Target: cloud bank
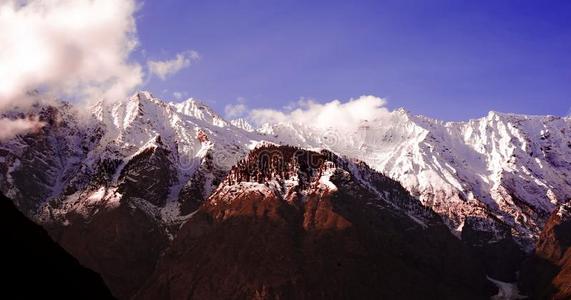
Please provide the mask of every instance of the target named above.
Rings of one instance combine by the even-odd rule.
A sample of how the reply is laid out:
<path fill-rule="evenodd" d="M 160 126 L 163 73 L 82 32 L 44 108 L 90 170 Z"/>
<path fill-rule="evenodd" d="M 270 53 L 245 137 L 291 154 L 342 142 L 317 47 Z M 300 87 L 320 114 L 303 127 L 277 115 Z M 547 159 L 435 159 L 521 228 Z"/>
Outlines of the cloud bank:
<path fill-rule="evenodd" d="M 381 98 L 373 96 L 362 96 L 356 99 L 351 99 L 347 102 L 342 102 L 338 100 L 334 100 L 324 104 L 309 100 L 302 100 L 297 103 L 294 108 L 287 112 L 271 109 L 253 109 L 248 118 L 258 125 L 266 123 L 271 123 L 288 122 L 305 124 L 317 128 L 323 128 L 352 129 L 356 128 L 364 121 L 380 120 L 391 114 L 386 107 L 386 101 Z"/>
<path fill-rule="evenodd" d="M 150 73 L 158 77 L 162 80 L 164 80 L 168 77 L 190 66 L 192 61 L 197 61 L 200 57 L 198 52 L 191 50 L 180 53 L 178 53 L 174 59 L 161 61 L 157 61 L 149 60 L 147 63 L 148 68 Z"/>
<path fill-rule="evenodd" d="M 0 109 L 16 104 L 22 105 L 30 90 L 40 90 L 42 93 L 84 99 L 104 98 L 108 100 L 122 99 L 142 82 L 143 73 L 141 65 L 129 61 L 129 56 L 138 44 L 134 15 L 137 7 L 134 0 L 1 0 L 0 8 Z"/>

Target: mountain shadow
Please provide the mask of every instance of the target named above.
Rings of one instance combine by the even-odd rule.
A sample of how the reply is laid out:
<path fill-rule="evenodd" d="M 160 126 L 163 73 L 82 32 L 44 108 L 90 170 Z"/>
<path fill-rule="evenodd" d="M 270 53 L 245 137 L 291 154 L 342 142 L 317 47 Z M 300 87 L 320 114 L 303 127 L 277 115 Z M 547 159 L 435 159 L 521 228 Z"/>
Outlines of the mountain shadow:
<path fill-rule="evenodd" d="M 70 255 L 52 240 L 44 229 L 26 218 L 14 205 L 11 200 L 0 194 L 0 238 L 2 242 L 2 268 L 0 268 L 2 285 L 2 293 L 20 299 L 34 299 L 38 298 L 55 299 L 114 299 L 98 274 L 80 265 L 77 260 Z"/>

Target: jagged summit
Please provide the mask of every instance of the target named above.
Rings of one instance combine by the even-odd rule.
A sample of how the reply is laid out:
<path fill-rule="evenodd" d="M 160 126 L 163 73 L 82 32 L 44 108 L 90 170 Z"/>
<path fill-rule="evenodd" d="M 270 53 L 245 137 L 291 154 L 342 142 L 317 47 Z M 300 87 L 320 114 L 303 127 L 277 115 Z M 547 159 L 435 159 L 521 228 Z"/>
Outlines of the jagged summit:
<path fill-rule="evenodd" d="M 177 112 L 182 114 L 202 120 L 215 125 L 219 127 L 223 127 L 228 126 L 228 122 L 206 105 L 195 99 L 191 98 L 179 103 L 173 104 Z"/>
<path fill-rule="evenodd" d="M 253 132 L 255 130 L 253 126 L 245 119 L 241 118 L 237 118 L 239 119 L 230 120 L 232 121 L 230 123 L 236 127 L 237 127 L 244 130 L 249 132 Z"/>
<path fill-rule="evenodd" d="M 150 91 L 139 91 L 129 98 L 132 100 L 146 101 L 150 101 L 154 99 L 155 98 Z"/>

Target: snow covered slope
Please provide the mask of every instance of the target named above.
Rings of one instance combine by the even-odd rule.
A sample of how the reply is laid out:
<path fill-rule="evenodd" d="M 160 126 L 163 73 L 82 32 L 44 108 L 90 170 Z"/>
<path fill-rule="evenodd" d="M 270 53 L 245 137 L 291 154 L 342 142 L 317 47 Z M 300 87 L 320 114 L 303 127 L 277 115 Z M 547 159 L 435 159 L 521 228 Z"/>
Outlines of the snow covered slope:
<path fill-rule="evenodd" d="M 61 204 L 49 207 L 50 211 L 39 211 L 40 215 L 50 217 L 57 213 L 65 214 L 73 207 L 79 211 L 85 212 L 86 199 L 95 202 L 102 201 L 110 205 L 109 199 L 119 200 L 123 195 L 117 188 L 125 184 L 149 191 L 150 186 L 139 186 L 142 174 L 147 171 L 152 171 L 149 166 L 153 164 L 143 159 L 144 163 L 139 166 L 133 162 L 151 152 L 153 157 L 165 156 L 159 160 L 155 160 L 156 168 L 172 170 L 162 175 L 171 177 L 165 184 L 168 191 L 167 195 L 159 194 L 166 199 L 146 199 L 161 210 L 162 216 L 166 219 L 180 217 L 180 205 L 185 205 L 179 196 L 181 192 L 193 188 L 201 193 L 199 200 L 191 199 L 189 201 L 198 201 L 207 196 L 234 163 L 245 155 L 257 142 L 258 136 L 237 128 L 224 120 L 206 106 L 192 99 L 176 104 L 163 102 L 147 92 L 140 92 L 131 97 L 128 101 L 108 104 L 101 102 L 91 108 L 95 118 L 78 125 L 86 131 L 96 132 L 94 145 L 86 150 L 88 152 L 81 162 L 81 167 L 71 181 L 62 183 L 69 189 L 73 184 L 72 193 L 55 193 L 45 197 Z M 99 177 L 106 172 L 110 174 L 94 183 L 93 178 Z M 149 176 L 159 175 L 152 172 L 147 172 Z M 125 169 L 134 166 L 135 170 Z"/>
<path fill-rule="evenodd" d="M 460 236 L 466 224 L 479 231 L 493 233 L 490 242 L 513 234 L 522 245 L 529 246 L 535 239 L 551 211 L 559 204 L 571 198 L 571 119 L 551 116 L 526 116 L 491 112 L 485 117 L 465 122 L 443 122 L 411 114 L 400 108 L 381 120 L 363 120 L 358 129 L 349 132 L 334 128 L 318 129 L 306 124 L 279 123 L 265 125 L 256 131 L 244 120 L 226 121 L 207 106 L 193 99 L 178 103 L 166 103 L 145 92 L 139 92 L 125 102 L 99 103 L 91 108 L 94 118 L 88 121 L 79 121 L 68 106 L 36 108 L 35 114 L 52 114 L 53 121 L 43 129 L 41 134 L 22 136 L 0 144 L 0 189 L 16 201 L 28 214 L 52 219 L 73 210 L 89 215 L 89 207 L 96 209 L 99 202 L 111 206 L 127 196 L 120 192 L 137 190 L 121 187 L 126 185 L 150 190 L 155 197 L 163 197 L 167 188 L 165 199 L 146 199 L 151 205 L 150 211 L 157 211 L 163 221 L 175 221 L 190 213 L 213 191 L 229 169 L 259 143 L 264 141 L 313 149 L 327 149 L 339 154 L 364 161 L 374 169 L 398 181 L 424 204 L 431 207 L 444 218 L 447 225 Z M 161 186 L 140 186 L 144 181 L 159 175 L 167 177 Z M 170 170 L 162 174 L 153 168 Z M 32 176 L 35 180 L 23 180 Z"/>
<path fill-rule="evenodd" d="M 550 212 L 559 204 L 571 198 L 571 119 L 552 116 L 527 116 L 491 112 L 485 117 L 465 122 L 443 122 L 420 116 L 414 116 L 401 109 L 390 113 L 390 117 L 382 120 L 365 120 L 355 132 L 343 132 L 336 128 L 321 130 L 298 124 L 277 124 L 264 126 L 261 131 L 284 143 L 305 147 L 320 147 L 365 161 L 373 168 L 401 182 L 410 192 L 445 218 L 449 226 L 460 233 L 466 221 L 482 230 L 496 233 L 492 240 L 504 237 L 511 232 L 519 241 L 528 246 L 537 236 Z"/>

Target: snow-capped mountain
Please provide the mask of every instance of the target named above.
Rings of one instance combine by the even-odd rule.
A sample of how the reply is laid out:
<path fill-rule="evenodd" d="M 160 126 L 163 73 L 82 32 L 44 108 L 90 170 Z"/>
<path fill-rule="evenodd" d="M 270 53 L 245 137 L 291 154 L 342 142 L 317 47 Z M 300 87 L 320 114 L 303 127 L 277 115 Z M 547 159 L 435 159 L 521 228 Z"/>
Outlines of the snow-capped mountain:
<path fill-rule="evenodd" d="M 134 157 L 158 144 L 167 151 L 166 158 L 171 165 L 172 177 L 165 200 L 165 215 L 176 216 L 182 201 L 179 196 L 181 191 L 197 193 L 206 198 L 229 168 L 262 141 L 291 145 L 311 149 L 328 149 L 336 153 L 364 161 L 374 169 L 400 182 L 425 205 L 429 206 L 444 217 L 449 227 L 460 234 L 467 219 L 479 219 L 478 225 L 484 230 L 496 232 L 500 238 L 505 224 L 520 242 L 527 245 L 536 238 L 547 217 L 557 205 L 571 198 L 571 119 L 552 116 L 527 116 L 491 112 L 485 117 L 465 122 L 444 122 L 410 114 L 402 109 L 391 112 L 389 117 L 379 120 L 364 120 L 360 127 L 348 133 L 336 128 L 314 128 L 309 125 L 288 123 L 266 124 L 255 132 L 247 121 L 240 119 L 228 122 L 205 105 L 192 99 L 179 103 L 167 103 L 155 98 L 148 92 L 139 92 L 127 101 L 108 104 L 101 102 L 91 108 L 95 119 L 79 122 L 68 105 L 37 111 L 52 122 L 44 130 L 50 137 L 41 142 L 52 145 L 34 146 L 40 142 L 33 137 L 23 137 L 3 143 L 2 191 L 14 199 L 25 198 L 38 206 L 50 199 L 59 198 L 80 181 L 77 177 L 92 177 L 102 163 L 116 164 L 111 180 L 116 185 L 122 168 Z M 27 168 L 38 169 L 44 164 L 50 167 L 45 171 L 32 171 L 36 177 L 43 177 L 40 188 L 30 189 L 20 188 L 14 178 Z M 26 152 L 50 147 L 51 154 L 34 155 Z M 26 155 L 34 156 L 28 164 L 20 164 Z M 189 187 L 192 180 L 200 180 L 201 186 Z M 113 190 L 108 190 L 100 198 L 108 197 Z M 29 210 L 34 206 L 25 204 L 22 209 Z M 26 144 L 33 139 L 34 147 Z"/>
<path fill-rule="evenodd" d="M 320 130 L 297 124 L 277 124 L 263 127 L 262 131 L 282 142 L 302 147 L 323 147 L 342 154 L 362 160 L 378 171 L 399 181 L 424 204 L 431 207 L 445 218 L 451 229 L 460 233 L 467 220 L 472 224 L 474 219 L 478 219 L 477 225 L 483 230 L 497 233 L 494 238 L 500 238 L 511 231 L 519 242 L 528 246 L 536 239 L 547 217 L 556 206 L 571 198 L 571 119 L 552 116 L 527 116 L 491 112 L 485 117 L 465 122 L 443 122 L 420 116 L 414 116 L 401 109 L 393 112 L 384 120 L 368 120 L 353 132 L 345 132 L 334 129 Z"/>
<path fill-rule="evenodd" d="M 45 226 L 53 237 L 84 264 L 100 273 L 118 298 L 129 298 L 153 273 L 156 261 L 176 236 L 180 228 L 217 189 L 240 160 L 253 150 L 268 144 L 280 144 L 318 151 L 325 149 L 337 155 L 364 162 L 374 170 L 396 180 L 419 202 L 405 205 L 394 203 L 414 223 L 425 223 L 425 209 L 433 209 L 456 236 L 487 253 L 494 253 L 514 239 L 516 248 L 531 249 L 549 216 L 559 204 L 571 199 L 571 118 L 504 114 L 493 112 L 482 118 L 463 122 L 444 122 L 410 114 L 401 108 L 377 120 L 363 120 L 357 128 L 321 128 L 306 124 L 286 123 L 266 124 L 256 129 L 245 120 L 226 121 L 207 106 L 192 98 L 180 103 L 166 103 L 146 92 L 139 92 L 126 101 L 113 103 L 99 102 L 87 112 L 77 112 L 71 104 L 36 105 L 29 110 L 6 112 L 3 117 L 16 118 L 28 115 L 37 116 L 46 124 L 40 131 L 0 142 L 0 191 L 12 199 L 23 212 Z M 372 175 L 353 177 L 366 187 L 372 183 Z M 128 254 L 130 259 L 117 259 Z"/>
<path fill-rule="evenodd" d="M 39 132 L 17 137 L 0 145 L 0 190 L 14 201 L 23 212 L 46 227 L 55 240 L 87 266 L 100 273 L 117 297 L 128 298 L 150 274 L 158 257 L 177 231 L 179 226 L 215 188 L 235 162 L 246 155 L 257 142 L 258 136 L 231 125 L 201 103 L 191 99 L 179 104 L 165 103 L 143 91 L 124 102 L 110 103 L 101 102 L 90 108 L 93 117 L 86 117 L 67 104 L 39 105 L 25 113 L 39 116 L 46 125 Z M 11 112 L 5 116 L 14 118 L 22 115 Z"/>

